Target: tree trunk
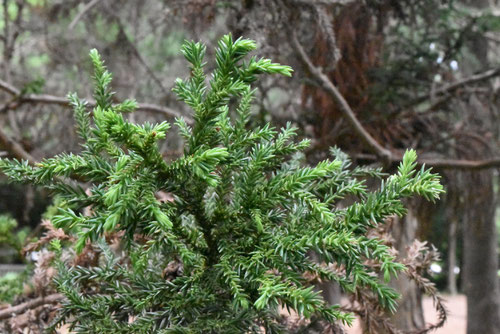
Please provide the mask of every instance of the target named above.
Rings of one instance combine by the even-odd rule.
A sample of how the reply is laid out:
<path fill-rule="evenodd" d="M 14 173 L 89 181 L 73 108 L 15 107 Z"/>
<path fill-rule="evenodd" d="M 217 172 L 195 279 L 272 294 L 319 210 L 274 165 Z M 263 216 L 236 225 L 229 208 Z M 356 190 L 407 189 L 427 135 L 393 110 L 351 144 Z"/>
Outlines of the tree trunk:
<path fill-rule="evenodd" d="M 416 284 L 403 275 L 399 275 L 398 279 L 391 281 L 391 286 L 401 294 L 401 299 L 397 310 L 392 319 L 395 326 L 400 330 L 411 331 L 424 328 L 425 324 L 422 303 L 422 295 Z M 392 229 L 392 235 L 395 240 L 394 246 L 399 253 L 400 258 L 406 257 L 407 253 L 407 247 L 415 240 L 418 223 L 418 219 L 413 208 L 415 205 L 411 205 L 406 216 L 401 219 L 395 219 Z"/>
<path fill-rule="evenodd" d="M 470 185 L 465 194 L 463 239 L 464 247 L 463 288 L 467 297 L 467 334 L 490 334 L 499 333 L 500 329 L 499 295 L 498 278 L 497 244 L 495 218 L 495 203 L 493 187 L 493 171 L 482 171 L 480 172 L 464 172 L 465 184 Z"/>
<path fill-rule="evenodd" d="M 454 217 L 450 219 L 448 231 L 448 267 L 447 274 L 448 272 L 447 282 L 448 290 L 451 295 L 456 295 L 457 291 L 456 276 L 455 269 L 457 266 L 456 258 L 457 240 L 457 232 L 458 224 L 457 219 Z"/>
<path fill-rule="evenodd" d="M 478 172 L 463 172 L 462 190 L 464 198 L 463 255 L 463 289 L 467 297 L 467 334 L 491 334 L 500 332 L 500 316 L 498 282 L 497 237 L 495 219 L 495 203 L 493 185 L 493 170 L 486 170 Z M 472 32 L 466 37 L 465 42 L 483 68 L 488 68 L 488 42 L 484 36 Z M 462 147 L 469 148 L 466 158 L 475 158 L 488 156 L 489 147 L 475 147 L 466 142 L 462 143 Z M 473 104 L 471 99 L 468 105 L 469 112 L 474 116 L 470 121 L 476 121 L 485 115 L 484 106 L 480 103 Z M 462 2 L 470 6 L 483 9 L 488 8 L 490 4 L 489 0 L 462 0 Z"/>

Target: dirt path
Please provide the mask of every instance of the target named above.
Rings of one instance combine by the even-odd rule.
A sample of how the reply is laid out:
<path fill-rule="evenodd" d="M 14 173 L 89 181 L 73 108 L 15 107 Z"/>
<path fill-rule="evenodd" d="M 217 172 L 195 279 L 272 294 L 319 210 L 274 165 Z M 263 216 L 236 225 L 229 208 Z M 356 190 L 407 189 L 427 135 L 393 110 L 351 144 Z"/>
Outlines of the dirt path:
<path fill-rule="evenodd" d="M 447 301 L 445 305 L 448 311 L 448 317 L 447 321 L 443 327 L 431 333 L 440 334 L 466 334 L 466 299 L 464 295 L 458 295 L 454 296 L 446 295 L 444 297 Z M 432 302 L 431 298 L 424 298 L 423 305 L 426 322 L 436 323 L 437 315 Z M 360 334 L 361 330 L 358 323 L 355 323 L 353 328 L 349 328 L 347 331 L 348 334 Z"/>
<path fill-rule="evenodd" d="M 466 334 L 466 299 L 464 295 L 457 295 L 455 296 L 445 295 L 446 303 L 445 305 L 448 311 L 448 319 L 444 327 L 437 330 L 432 333 L 439 334 Z M 425 318 L 427 322 L 435 321 L 436 317 L 436 313 L 431 299 L 425 297 L 423 303 Z"/>

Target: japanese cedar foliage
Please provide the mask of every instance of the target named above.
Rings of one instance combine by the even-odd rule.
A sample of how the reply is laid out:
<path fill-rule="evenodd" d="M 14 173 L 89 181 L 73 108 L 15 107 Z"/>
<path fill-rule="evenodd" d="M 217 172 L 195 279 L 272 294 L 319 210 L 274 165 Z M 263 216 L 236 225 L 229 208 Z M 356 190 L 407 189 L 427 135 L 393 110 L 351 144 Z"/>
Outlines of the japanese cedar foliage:
<path fill-rule="evenodd" d="M 262 73 L 291 75 L 291 68 L 253 57 L 242 61 L 256 46 L 252 40 L 234 39 L 228 35 L 219 40 L 213 73 L 208 78 L 204 71 L 205 45 L 187 41 L 181 50 L 191 66 L 191 78 L 176 82 L 175 93 L 194 111 L 192 128 L 181 118 L 175 123 L 185 140 L 184 155 L 168 163 L 159 151 L 157 142 L 165 138 L 170 123 L 136 125 L 126 120 L 122 113 L 135 111 L 136 103 L 130 99 L 118 105 L 112 104 L 111 77 L 95 49 L 90 54 L 95 70 L 95 106 L 90 114 L 85 102 L 69 94 L 83 148 L 80 154 L 62 154 L 31 166 L 26 162 L 2 159 L 1 168 L 11 179 L 47 187 L 65 200 L 52 223 L 76 237 L 75 250 L 80 253 L 88 242 L 101 252 L 99 267 L 72 267 L 62 259 L 58 265 L 57 290 L 66 296 L 58 321 L 72 324 L 76 332 L 87 333 L 232 333 L 281 332 L 278 307 L 290 308 L 306 317 L 319 317 L 331 322 L 340 320 L 349 324 L 352 315 L 343 313 L 335 306 L 328 306 L 312 285 L 310 277 L 336 281 L 347 293 L 358 287 L 370 288 L 384 307 L 394 311 L 398 294 L 379 281 L 380 272 L 386 280 L 403 269 L 380 240 L 366 237 L 366 231 L 391 215 L 402 215 L 405 211 L 400 199 L 417 194 L 431 200 L 436 199 L 442 191 L 438 176 L 424 169 L 416 170 L 415 151 L 406 152 L 397 174 L 386 178 L 380 171 L 361 168 L 349 169 L 349 160 L 341 152 L 331 151 L 336 159 L 322 161 L 314 167 L 302 167 L 296 156 L 309 145 L 309 141 L 294 142 L 296 129 L 291 126 L 279 130 L 268 124 L 262 127 L 248 128 L 253 92 L 251 84 Z M 111 249 L 103 236 L 122 231 L 122 252 Z M 379 190 L 369 192 L 362 180 L 368 176 L 382 178 Z M 346 196 L 358 198 L 352 205 L 340 209 L 336 204 Z M 312 262 L 309 252 L 317 252 L 323 264 Z M 172 200 L 158 201 L 158 193 L 167 194 Z M 83 207 L 90 207 L 91 215 L 81 214 Z M 166 277 L 164 268 L 176 268 Z M 368 259 L 380 266 L 366 266 Z"/>

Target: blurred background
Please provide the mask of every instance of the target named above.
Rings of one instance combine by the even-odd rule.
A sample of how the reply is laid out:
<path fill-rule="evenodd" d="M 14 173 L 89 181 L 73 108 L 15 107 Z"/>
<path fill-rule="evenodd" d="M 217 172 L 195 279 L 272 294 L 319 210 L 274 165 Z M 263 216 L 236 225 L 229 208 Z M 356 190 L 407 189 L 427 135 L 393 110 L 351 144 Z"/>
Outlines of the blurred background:
<path fill-rule="evenodd" d="M 497 231 L 500 227 L 499 203 L 500 131 L 500 4 L 495 0 L 176 0 L 119 1 L 115 0 L 2 0 L 0 8 L 0 156 L 36 161 L 63 152 L 79 152 L 79 144 L 74 131 L 72 111 L 67 107 L 65 95 L 76 91 L 81 98 L 91 97 L 91 65 L 88 55 L 90 49 L 97 48 L 114 76 L 113 85 L 116 101 L 134 97 L 140 104 L 139 110 L 127 116 L 136 122 L 170 120 L 182 115 L 188 118 L 191 112 L 175 99 L 172 89 L 176 78 L 189 76 L 188 68 L 179 50 L 185 38 L 207 43 L 207 59 L 212 59 L 217 39 L 227 33 L 256 40 L 259 46 L 256 54 L 293 67 L 295 71 L 292 78 L 266 77 L 258 82 L 252 123 L 270 122 L 279 127 L 290 121 L 300 129 L 300 136 L 313 139 L 305 157 L 310 164 L 326 158 L 330 147 L 337 146 L 352 157 L 354 164 L 380 166 L 393 173 L 405 149 L 416 148 L 420 161 L 441 174 L 447 193 L 437 204 L 413 199 L 407 217 L 390 221 L 388 239 L 401 257 L 409 261 L 420 256 L 414 240 L 440 254 L 427 261 L 425 279 L 421 285 L 403 277 L 390 283 L 402 294 L 399 311 L 391 318 L 398 330 L 421 332 L 441 319 L 431 300 L 426 296 L 433 282 L 446 301 L 449 322 L 436 333 L 498 333 L 500 329 L 499 259 Z M 20 253 L 26 242 L 41 235 L 41 218 L 53 211 L 51 194 L 34 187 L 9 184 L 4 176 L 0 177 L 0 305 L 12 302 L 25 288 L 20 282 L 28 259 Z M 183 143 L 173 128 L 161 148 L 166 156 L 179 156 Z M 334 302 L 343 300 L 340 293 L 333 287 L 323 287 L 325 296 Z M 360 324 L 349 333 L 361 333 Z"/>

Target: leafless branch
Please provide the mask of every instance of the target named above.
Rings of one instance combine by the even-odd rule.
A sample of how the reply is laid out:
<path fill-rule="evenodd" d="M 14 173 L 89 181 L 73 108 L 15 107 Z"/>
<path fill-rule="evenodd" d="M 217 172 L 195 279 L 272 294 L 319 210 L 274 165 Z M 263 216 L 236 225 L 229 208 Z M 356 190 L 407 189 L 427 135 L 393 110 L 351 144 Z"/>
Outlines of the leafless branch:
<path fill-rule="evenodd" d="M 60 294 L 52 294 L 47 296 L 34 299 L 21 304 L 4 309 L 0 310 L 0 320 L 7 319 L 18 314 L 21 314 L 30 309 L 33 309 L 39 306 L 46 304 L 52 304 L 57 303 L 65 297 Z"/>
<path fill-rule="evenodd" d="M 11 138 L 5 133 L 1 127 L 0 128 L 0 142 L 7 151 L 15 157 L 20 160 L 27 160 L 30 165 L 32 165 L 35 163 L 35 159 L 18 143 Z"/>
<path fill-rule="evenodd" d="M 26 103 L 45 104 L 51 104 L 60 105 L 66 107 L 70 107 L 67 98 L 45 94 L 31 94 L 21 95 L 20 90 L 4 81 L 0 79 L 0 89 L 10 94 L 19 97 L 7 107 L 15 109 L 20 104 Z M 183 115 L 177 111 L 167 107 L 163 107 L 158 105 L 145 103 L 139 103 L 136 111 L 151 112 L 163 115 L 167 117 L 184 117 L 187 123 L 193 123 L 192 119 Z M 95 106 L 95 101 L 91 100 L 87 100 L 90 107 Z"/>
<path fill-rule="evenodd" d="M 432 167 L 436 169 L 447 169 L 470 170 L 478 170 L 492 168 L 500 168 L 500 158 L 496 158 L 477 160 L 450 159 L 440 158 L 427 158 L 419 158 L 417 162 L 420 166 L 424 164 L 429 167 Z M 352 156 L 357 159 L 377 161 L 378 157 L 374 155 L 368 154 L 353 154 Z M 401 155 L 393 155 L 391 158 L 391 163 L 399 163 L 403 157 Z"/>
<path fill-rule="evenodd" d="M 77 14 L 68 27 L 69 32 L 70 31 L 73 30 L 76 25 L 85 14 L 93 7 L 99 2 L 102 0 L 92 0 L 83 7 L 81 11 Z"/>
<path fill-rule="evenodd" d="M 418 163 L 433 167 L 437 169 L 458 169 L 475 170 L 491 168 L 500 168 L 500 158 L 492 158 L 494 159 L 474 160 L 450 159 L 419 159 Z"/>
<path fill-rule="evenodd" d="M 374 153 L 385 162 L 389 162 L 392 157 L 392 153 L 388 150 L 380 145 L 366 130 L 359 121 L 346 100 L 331 81 L 322 71 L 314 65 L 298 40 L 294 31 L 292 34 L 292 42 L 301 60 L 315 80 L 316 80 L 323 90 L 337 103 L 340 108 L 340 110 L 352 128 L 370 149 Z"/>
<path fill-rule="evenodd" d="M 156 76 L 155 72 L 151 69 L 142 56 L 140 52 L 133 42 L 129 37 L 126 32 L 126 30 L 119 16 L 112 12 L 111 14 L 115 19 L 120 29 L 119 33 L 122 37 L 123 41 L 127 44 L 130 50 L 136 58 L 156 84 L 160 87 L 164 94 L 168 94 L 167 90 L 164 86 L 160 79 Z"/>
<path fill-rule="evenodd" d="M 448 94 L 452 93 L 461 88 L 471 84 L 489 79 L 500 75 L 500 68 L 495 69 L 491 69 L 481 73 L 476 74 L 471 76 L 444 86 L 429 93 L 423 94 L 417 97 L 406 104 L 400 109 L 403 110 L 415 105 L 417 105 L 428 100 L 432 97 L 436 97 L 441 95 Z"/>
<path fill-rule="evenodd" d="M 20 91 L 15 87 L 11 85 L 7 82 L 0 79 L 0 89 L 3 90 L 12 95 L 19 95 L 20 93 Z"/>

